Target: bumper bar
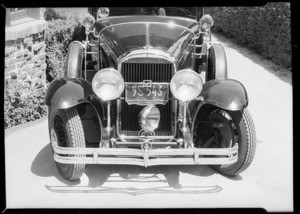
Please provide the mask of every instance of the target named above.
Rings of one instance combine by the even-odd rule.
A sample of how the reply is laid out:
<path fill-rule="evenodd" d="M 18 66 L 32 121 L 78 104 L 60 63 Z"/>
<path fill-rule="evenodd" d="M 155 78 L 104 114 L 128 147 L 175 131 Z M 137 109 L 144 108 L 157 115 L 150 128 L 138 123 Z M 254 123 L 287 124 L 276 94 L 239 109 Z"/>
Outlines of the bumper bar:
<path fill-rule="evenodd" d="M 160 165 L 210 165 L 231 164 L 237 161 L 238 155 L 238 145 L 236 144 L 231 148 L 203 148 L 171 149 L 157 149 L 145 150 L 121 148 L 70 148 L 54 146 L 54 159 L 56 162 L 68 164 L 98 164 L 121 165 L 137 165 L 146 167 Z"/>
<path fill-rule="evenodd" d="M 54 146 L 54 159 L 56 162 L 68 164 L 94 164 L 117 165 L 137 165 L 145 167 L 159 165 L 210 165 L 231 164 L 237 161 L 238 155 L 238 145 L 236 144 L 231 148 L 190 148 L 180 149 L 182 148 L 174 149 L 154 149 L 146 150 L 122 148 L 70 148 Z"/>

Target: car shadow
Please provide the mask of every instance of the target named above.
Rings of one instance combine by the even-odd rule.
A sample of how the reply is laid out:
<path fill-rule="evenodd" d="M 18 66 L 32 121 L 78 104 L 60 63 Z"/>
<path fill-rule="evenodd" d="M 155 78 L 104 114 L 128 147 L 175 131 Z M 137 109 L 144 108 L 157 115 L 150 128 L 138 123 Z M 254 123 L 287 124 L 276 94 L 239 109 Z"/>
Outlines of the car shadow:
<path fill-rule="evenodd" d="M 82 186 L 81 180 L 73 181 L 66 181 L 59 173 L 52 155 L 50 144 L 48 144 L 39 152 L 33 161 L 31 166 L 31 170 L 35 175 L 43 177 L 49 177 L 53 176 L 63 184 L 67 186 L 53 186 L 45 185 L 46 188 L 54 192 L 106 192 L 122 192 L 135 195 L 156 192 L 163 192 L 167 193 L 176 191 L 179 193 L 209 193 L 218 192 L 223 189 L 217 185 L 209 186 L 182 186 L 180 183 L 180 174 L 185 173 L 201 177 L 211 176 L 217 173 L 215 170 L 208 166 L 152 166 L 147 168 L 138 166 L 110 165 L 86 165 L 85 174 L 88 179 L 88 183 L 87 186 Z M 117 183 L 126 185 L 124 184 L 135 183 L 159 183 L 159 187 L 143 189 L 132 189 L 116 187 L 107 187 L 107 184 Z M 236 180 L 242 179 L 242 177 L 228 177 L 229 179 Z M 76 189 L 69 188 L 67 187 L 76 187 Z M 83 190 L 82 188 L 89 188 Z"/>
<path fill-rule="evenodd" d="M 182 187 L 180 183 L 180 173 L 187 173 L 192 175 L 203 176 L 210 176 L 216 173 L 214 170 L 207 166 L 152 166 L 147 168 L 139 166 L 135 166 L 111 165 L 86 165 L 85 173 L 89 180 L 89 187 L 98 187 L 102 186 L 105 182 L 160 182 L 168 184 L 168 186 L 176 189 L 180 189 Z M 118 180 L 114 179 L 113 181 L 109 181 L 107 180 L 116 174 L 118 174 Z M 158 175 L 162 175 L 166 179 L 162 179 Z M 154 180 L 149 180 L 150 178 L 154 178 Z"/>
<path fill-rule="evenodd" d="M 31 172 L 36 175 L 38 176 L 45 177 L 49 177 L 53 176 L 55 177 L 61 182 L 69 186 L 73 186 L 79 184 L 81 180 L 75 181 L 70 181 L 66 180 L 60 175 L 53 158 L 51 149 L 50 144 L 47 144 L 37 155 L 33 161 L 31 165 Z"/>

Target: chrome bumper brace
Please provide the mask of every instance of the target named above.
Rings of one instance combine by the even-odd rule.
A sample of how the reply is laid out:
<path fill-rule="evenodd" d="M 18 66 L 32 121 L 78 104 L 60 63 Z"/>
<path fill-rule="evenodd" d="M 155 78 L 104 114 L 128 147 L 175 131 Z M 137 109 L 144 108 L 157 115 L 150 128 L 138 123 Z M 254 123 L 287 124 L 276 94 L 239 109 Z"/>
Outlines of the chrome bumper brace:
<path fill-rule="evenodd" d="M 238 155 L 238 146 L 236 143 L 235 146 L 231 148 L 184 148 L 152 149 L 147 150 L 123 148 L 70 148 L 54 146 L 54 159 L 56 162 L 68 164 L 93 164 L 116 165 L 137 165 L 145 167 L 159 165 L 210 165 L 231 164 L 237 161 Z"/>

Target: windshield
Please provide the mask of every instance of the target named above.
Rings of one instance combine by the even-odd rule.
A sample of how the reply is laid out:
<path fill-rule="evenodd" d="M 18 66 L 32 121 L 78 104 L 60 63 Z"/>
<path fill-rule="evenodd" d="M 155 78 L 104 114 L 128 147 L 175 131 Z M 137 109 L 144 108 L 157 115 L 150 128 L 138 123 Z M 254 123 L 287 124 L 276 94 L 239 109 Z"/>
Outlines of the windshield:
<path fill-rule="evenodd" d="M 120 24 L 112 25 L 103 29 L 100 34 L 103 39 L 108 42 L 110 47 L 115 53 L 116 57 L 118 57 L 122 54 L 126 52 L 130 51 L 134 49 L 138 49 L 147 47 L 159 49 L 167 52 L 175 56 L 191 42 L 194 35 L 193 31 L 185 27 L 171 23 L 147 23 L 143 22 L 143 23 L 136 22 L 134 23 L 124 23 Z M 195 28 L 197 27 L 195 24 Z"/>
<path fill-rule="evenodd" d="M 109 7 L 109 16 L 116 16 L 137 15 L 159 15 L 174 16 L 185 17 L 195 19 L 196 17 L 196 7 Z M 98 8 L 91 8 L 90 11 L 93 15 L 96 15 L 97 11 Z"/>

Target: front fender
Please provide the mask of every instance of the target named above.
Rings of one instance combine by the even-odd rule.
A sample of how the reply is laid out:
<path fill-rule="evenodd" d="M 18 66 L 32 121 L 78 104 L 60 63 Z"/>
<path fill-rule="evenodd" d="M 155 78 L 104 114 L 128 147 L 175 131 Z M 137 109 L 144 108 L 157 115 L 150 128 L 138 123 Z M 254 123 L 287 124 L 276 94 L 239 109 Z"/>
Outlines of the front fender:
<path fill-rule="evenodd" d="M 46 105 L 50 107 L 54 107 L 58 109 L 64 109 L 72 107 L 85 102 L 89 102 L 88 99 L 91 95 L 95 95 L 92 89 L 91 83 L 81 78 L 70 78 L 64 77 L 52 81 L 49 86 L 45 97 L 45 101 Z"/>
<path fill-rule="evenodd" d="M 223 109 L 234 111 L 241 110 L 247 107 L 248 105 L 248 98 L 246 90 L 242 84 L 239 81 L 230 79 L 217 79 L 206 82 L 203 86 L 203 90 L 200 94 L 203 98 L 203 103 L 206 104 L 210 104 L 219 107 Z"/>

